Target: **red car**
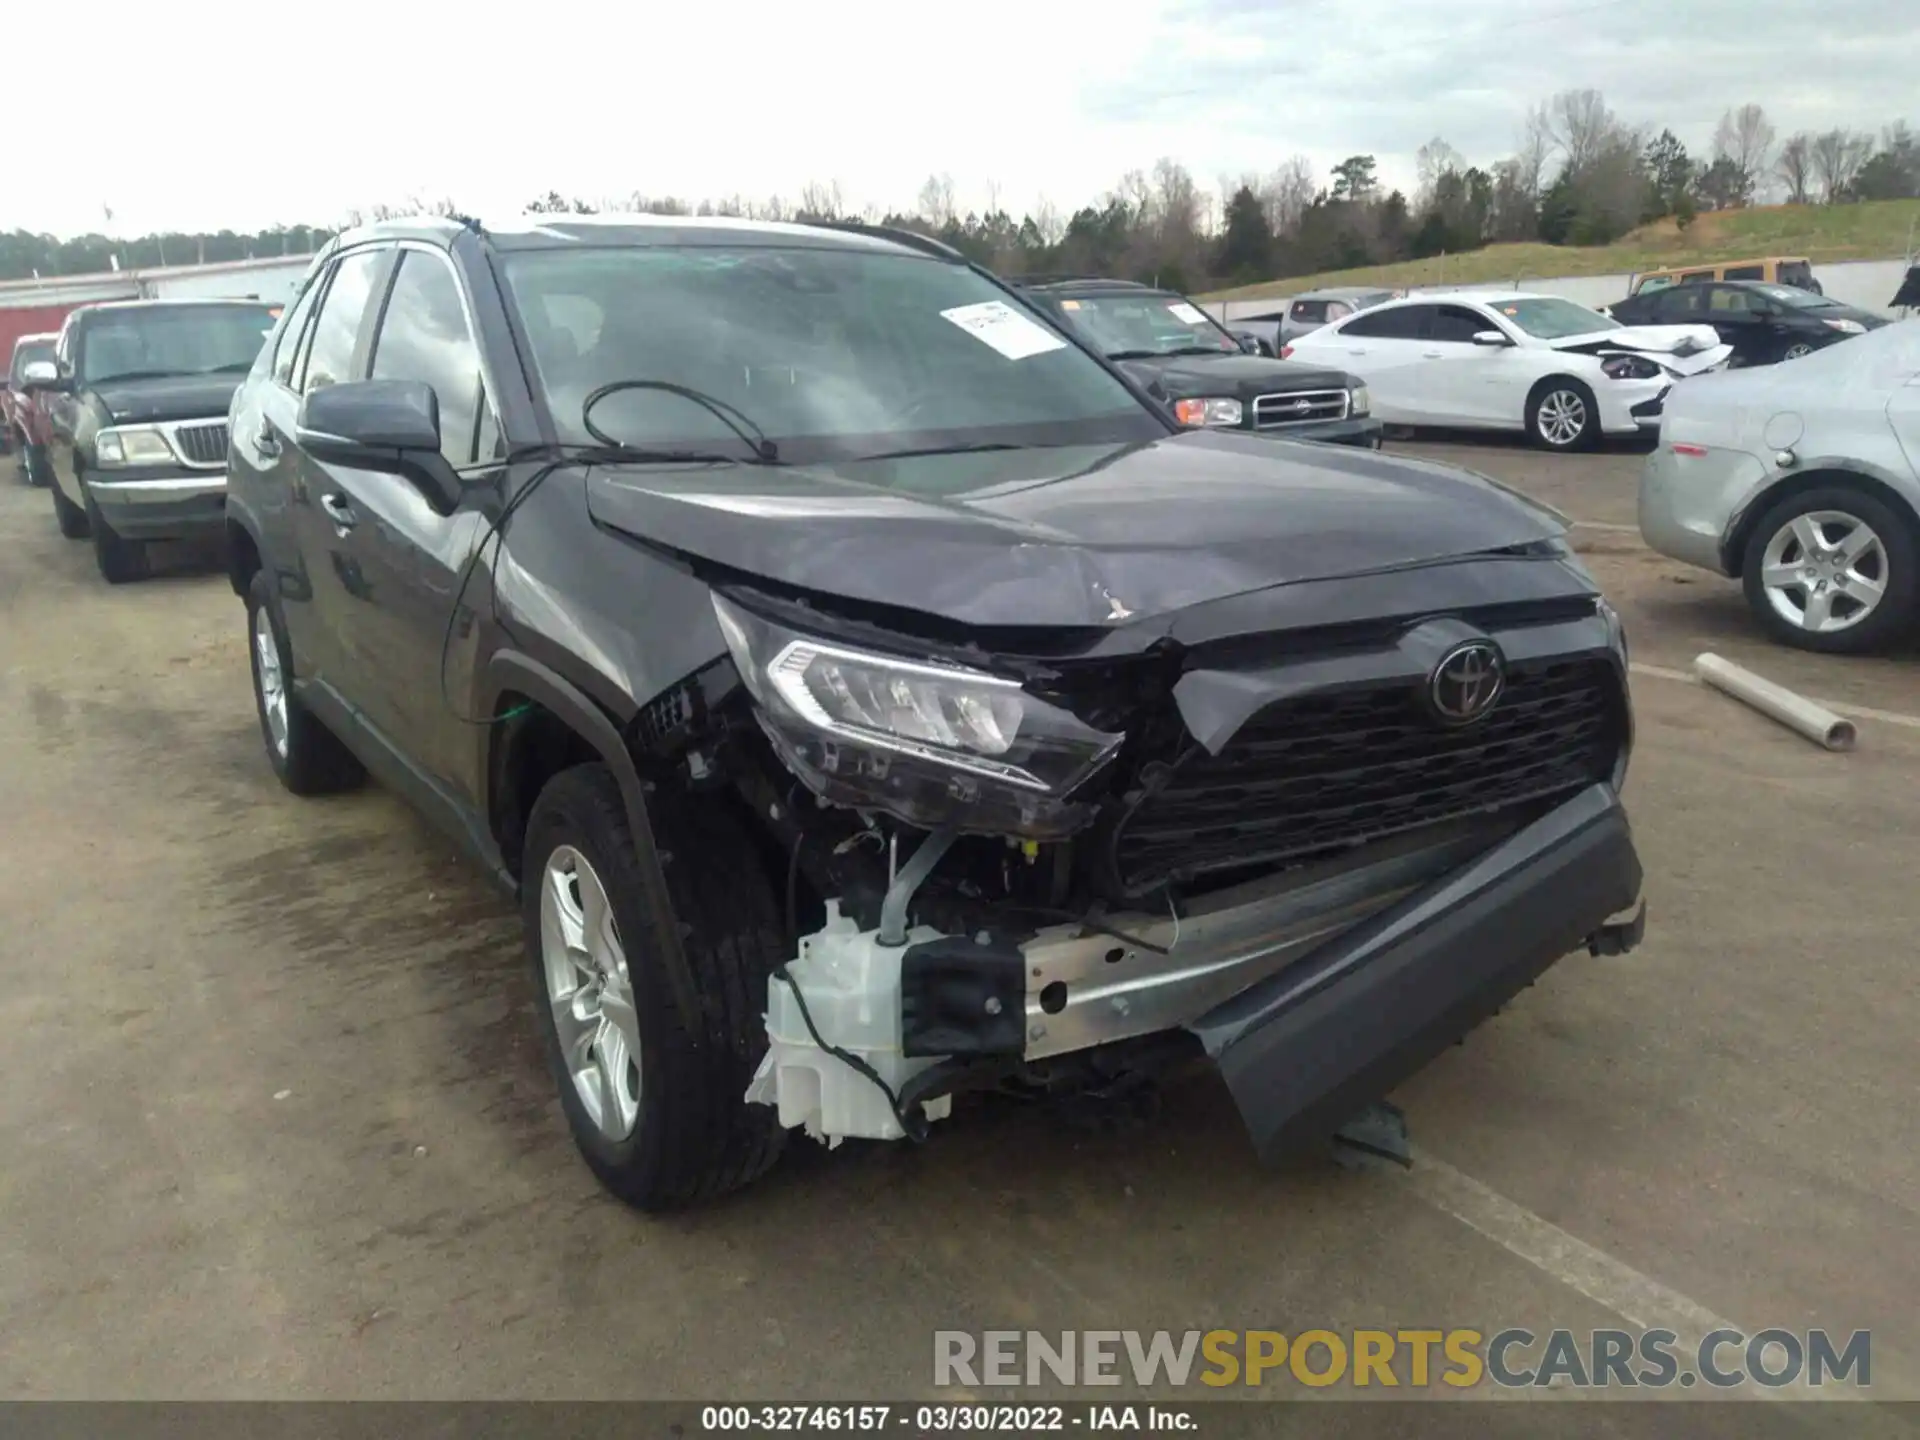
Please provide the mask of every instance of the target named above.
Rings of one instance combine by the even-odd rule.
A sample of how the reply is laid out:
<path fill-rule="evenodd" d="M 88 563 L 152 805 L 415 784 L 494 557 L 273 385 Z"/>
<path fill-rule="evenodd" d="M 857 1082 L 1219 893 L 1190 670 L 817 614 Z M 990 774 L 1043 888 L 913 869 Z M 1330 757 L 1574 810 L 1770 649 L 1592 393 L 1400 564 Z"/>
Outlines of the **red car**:
<path fill-rule="evenodd" d="M 0 390 L 0 435 L 16 454 L 21 481 L 34 486 L 48 483 L 48 460 L 49 418 L 42 394 L 24 389 L 24 371 L 29 362 L 54 362 L 57 335 L 51 332 L 21 335 L 14 341 L 4 390 Z"/>

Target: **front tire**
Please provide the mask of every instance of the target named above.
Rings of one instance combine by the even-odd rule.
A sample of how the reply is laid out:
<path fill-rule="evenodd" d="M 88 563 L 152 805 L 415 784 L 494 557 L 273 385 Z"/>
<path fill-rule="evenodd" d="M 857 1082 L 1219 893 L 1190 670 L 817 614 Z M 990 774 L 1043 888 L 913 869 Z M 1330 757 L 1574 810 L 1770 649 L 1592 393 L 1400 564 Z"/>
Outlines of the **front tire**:
<path fill-rule="evenodd" d="M 69 501 L 56 480 L 51 486 L 54 512 L 60 534 L 65 538 L 77 540 L 88 538 L 89 532 L 88 516 L 85 510 Z"/>
<path fill-rule="evenodd" d="M 664 896 L 647 880 L 618 783 L 605 765 L 594 763 L 563 770 L 542 789 L 529 820 L 521 867 L 522 921 L 548 1058 L 572 1137 L 589 1167 L 607 1189 L 634 1207 L 651 1212 L 685 1208 L 742 1187 L 773 1166 L 785 1139 L 774 1109 L 743 1098 L 767 1044 L 762 1019 L 768 979 L 787 951 L 777 905 L 752 845 L 736 821 L 710 805 L 694 809 L 656 791 L 652 819 L 666 882 Z M 691 973 L 697 1014 L 682 1014 L 661 951 L 677 932 Z"/>
<path fill-rule="evenodd" d="M 1912 626 L 1920 593 L 1920 552 L 1912 522 L 1868 492 L 1845 484 L 1808 490 L 1784 500 L 1762 516 L 1747 543 L 1742 566 L 1743 587 L 1751 609 L 1772 638 L 1788 646 L 1821 653 L 1860 654 L 1888 648 Z"/>
<path fill-rule="evenodd" d="M 340 740 L 302 706 L 292 690 L 291 652 L 266 569 L 254 572 L 246 594 L 251 669 L 256 709 L 269 762 L 277 778 L 289 792 L 302 797 L 329 794 L 354 788 L 365 779 L 364 767 Z"/>
<path fill-rule="evenodd" d="M 1783 350 L 1781 358 L 1784 361 L 1802 358 L 1813 353 L 1816 348 L 1812 343 L 1800 341 L 1789 345 Z"/>
<path fill-rule="evenodd" d="M 86 517 L 98 570 L 102 577 L 111 585 L 121 585 L 146 578 L 149 573 L 148 551 L 143 543 L 126 539 L 115 532 L 100 514 L 98 508 L 89 502 Z"/>
<path fill-rule="evenodd" d="M 1592 390 L 1582 382 L 1565 377 L 1554 377 L 1540 383 L 1529 398 L 1526 413 L 1527 430 L 1534 443 L 1550 451 L 1565 453 L 1592 448 L 1598 442 L 1600 426 L 1598 407 Z"/>

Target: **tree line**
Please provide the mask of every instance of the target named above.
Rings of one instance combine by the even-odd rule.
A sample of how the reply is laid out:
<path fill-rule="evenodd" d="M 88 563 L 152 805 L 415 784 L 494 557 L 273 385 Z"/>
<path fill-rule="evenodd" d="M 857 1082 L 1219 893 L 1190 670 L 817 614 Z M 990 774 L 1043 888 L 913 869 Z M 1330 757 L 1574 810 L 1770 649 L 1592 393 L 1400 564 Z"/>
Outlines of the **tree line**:
<path fill-rule="evenodd" d="M 1554 245 L 1603 245 L 1644 224 L 1671 217 L 1684 231 L 1702 211 L 1732 209 L 1776 200 L 1805 205 L 1920 197 L 1920 139 L 1903 119 L 1875 133 L 1840 129 L 1779 136 L 1760 104 L 1746 104 L 1724 112 L 1705 155 L 1693 156 L 1668 127 L 1655 132 L 1620 118 L 1595 89 L 1573 89 L 1529 108 L 1510 156 L 1473 164 L 1440 136 L 1419 148 L 1412 194 L 1381 184 L 1375 155 L 1350 155 L 1324 176 L 1297 154 L 1266 173 L 1226 177 L 1210 192 L 1172 158 L 1126 173 L 1105 195 L 1067 214 L 1044 201 L 1016 219 L 990 190 L 985 206 L 962 210 L 950 175 L 930 176 L 906 212 L 849 205 L 837 183 L 808 183 L 795 198 L 697 200 L 641 193 L 591 199 L 548 191 L 527 208 L 552 212 L 634 211 L 823 221 L 856 220 L 905 227 L 936 237 L 1003 274 L 1097 274 L 1146 280 L 1185 290 L 1471 251 L 1494 242 L 1539 241 Z M 295 226 L 247 234 L 165 235 L 118 242 L 96 234 L 63 241 L 18 231 L 0 236 L 0 278 L 81 273 L 127 266 L 304 253 L 337 227 Z M 409 213 L 459 214 L 454 199 L 415 197 L 399 205 L 376 205 L 343 217 L 346 225 Z"/>

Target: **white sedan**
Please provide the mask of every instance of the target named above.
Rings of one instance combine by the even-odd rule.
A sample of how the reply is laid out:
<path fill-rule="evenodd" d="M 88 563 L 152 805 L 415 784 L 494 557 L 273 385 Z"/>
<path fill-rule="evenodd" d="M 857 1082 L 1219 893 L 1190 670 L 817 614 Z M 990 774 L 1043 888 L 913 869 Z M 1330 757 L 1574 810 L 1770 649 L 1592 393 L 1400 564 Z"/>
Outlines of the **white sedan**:
<path fill-rule="evenodd" d="M 1373 307 L 1299 337 L 1280 357 L 1344 370 L 1366 383 L 1375 415 L 1389 424 L 1525 431 L 1536 442 L 1556 452 L 1587 448 L 1604 436 L 1656 431 L 1667 392 L 1678 379 L 1723 367 L 1732 353 L 1710 325 L 1625 326 L 1589 308 L 1556 296 L 1505 293 L 1483 296 L 1461 293 L 1412 297 Z"/>

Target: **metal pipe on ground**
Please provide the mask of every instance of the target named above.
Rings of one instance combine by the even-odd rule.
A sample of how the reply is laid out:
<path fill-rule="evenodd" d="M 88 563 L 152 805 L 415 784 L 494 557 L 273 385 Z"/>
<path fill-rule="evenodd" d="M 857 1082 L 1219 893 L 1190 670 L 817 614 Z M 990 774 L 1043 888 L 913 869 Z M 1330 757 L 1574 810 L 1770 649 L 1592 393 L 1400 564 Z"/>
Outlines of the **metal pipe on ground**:
<path fill-rule="evenodd" d="M 1856 730 L 1853 722 L 1779 685 L 1712 653 L 1701 653 L 1694 660 L 1693 669 L 1703 683 L 1728 694 L 1830 751 L 1849 751 L 1855 746 Z"/>

